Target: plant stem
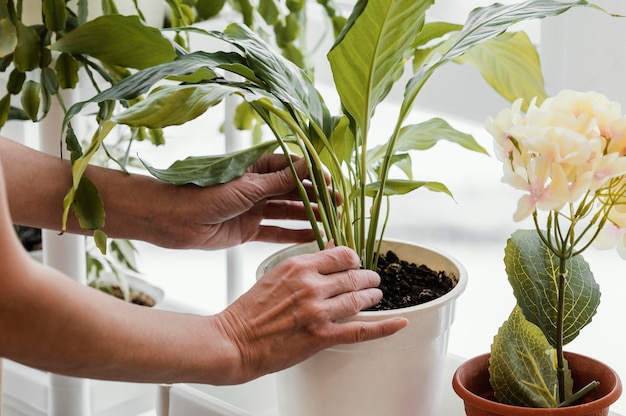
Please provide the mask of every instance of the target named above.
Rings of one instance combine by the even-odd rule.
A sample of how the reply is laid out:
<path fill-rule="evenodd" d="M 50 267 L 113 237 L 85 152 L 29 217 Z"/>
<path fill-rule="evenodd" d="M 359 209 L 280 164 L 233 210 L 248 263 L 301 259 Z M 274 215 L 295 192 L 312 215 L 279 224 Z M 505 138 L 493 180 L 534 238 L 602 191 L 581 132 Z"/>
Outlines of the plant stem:
<path fill-rule="evenodd" d="M 569 399 L 565 400 L 558 405 L 557 408 L 566 407 L 572 405 L 582 398 L 589 394 L 598 388 L 600 384 L 598 381 L 592 381 L 576 393 L 572 395 Z"/>
<path fill-rule="evenodd" d="M 557 320 L 556 335 L 557 374 L 558 386 L 559 387 L 558 396 L 558 401 L 561 402 L 565 400 L 565 371 L 563 346 L 564 328 L 564 315 L 565 293 L 565 281 L 567 277 L 566 258 L 564 257 L 559 257 L 558 290 Z"/>

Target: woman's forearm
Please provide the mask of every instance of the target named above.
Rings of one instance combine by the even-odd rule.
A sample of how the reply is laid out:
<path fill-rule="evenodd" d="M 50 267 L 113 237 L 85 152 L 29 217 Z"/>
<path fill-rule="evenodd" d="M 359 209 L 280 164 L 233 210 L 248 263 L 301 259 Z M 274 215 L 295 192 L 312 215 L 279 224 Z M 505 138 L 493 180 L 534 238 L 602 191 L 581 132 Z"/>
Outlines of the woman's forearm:
<path fill-rule="evenodd" d="M 62 227 L 63 199 L 71 186 L 71 169 L 68 161 L 29 148 L 0 136 L 0 156 L 5 175 L 10 211 L 14 223 L 59 231 Z M 168 230 L 158 218 L 165 216 L 167 211 L 172 212 L 171 205 L 180 189 L 144 175 L 131 175 L 118 171 L 91 166 L 87 169 L 86 176 L 95 183 L 105 206 L 106 218 L 104 231 L 112 237 L 139 239 L 167 246 Z M 90 232 L 81 229 L 74 215 L 70 212 L 66 231 L 74 233 L 88 234 Z"/>

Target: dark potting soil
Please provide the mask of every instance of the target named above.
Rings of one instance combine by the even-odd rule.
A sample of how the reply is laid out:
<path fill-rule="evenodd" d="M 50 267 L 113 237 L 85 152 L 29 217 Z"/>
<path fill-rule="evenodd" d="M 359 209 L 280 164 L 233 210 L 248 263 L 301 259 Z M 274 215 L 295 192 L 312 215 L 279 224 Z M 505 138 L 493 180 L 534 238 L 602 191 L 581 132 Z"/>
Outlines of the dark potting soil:
<path fill-rule="evenodd" d="M 370 311 L 377 311 L 403 308 L 418 305 L 438 298 L 449 292 L 456 285 L 456 276 L 450 276 L 442 271 L 435 271 L 424 265 L 418 265 L 399 259 L 395 253 L 389 251 L 385 254 L 381 254 L 378 261 L 377 271 L 381 277 L 381 283 L 379 287 L 383 293 L 383 299 L 377 304 L 365 310 Z"/>

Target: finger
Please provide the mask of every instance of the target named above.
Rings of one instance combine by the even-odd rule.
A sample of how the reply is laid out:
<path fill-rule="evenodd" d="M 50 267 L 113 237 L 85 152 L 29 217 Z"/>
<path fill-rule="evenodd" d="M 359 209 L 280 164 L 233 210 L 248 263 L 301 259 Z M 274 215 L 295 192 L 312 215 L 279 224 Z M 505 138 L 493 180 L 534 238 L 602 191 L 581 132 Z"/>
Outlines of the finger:
<path fill-rule="evenodd" d="M 380 277 L 375 271 L 364 269 L 352 269 L 328 275 L 322 286 L 324 293 L 328 298 L 340 295 L 346 293 L 351 293 L 366 289 L 377 287 L 380 283 Z M 381 299 L 379 299 L 372 303 L 361 307 L 370 307 Z"/>
<path fill-rule="evenodd" d="M 290 201 L 286 201 L 270 201 L 265 204 L 263 211 L 263 219 L 269 219 L 280 220 L 284 219 L 293 220 L 301 220 L 305 221 L 308 220 L 307 212 L 304 206 L 301 202 Z M 317 206 L 312 206 L 313 210 L 317 215 Z M 315 216 L 319 219 L 318 215 Z"/>
<path fill-rule="evenodd" d="M 381 289 L 371 288 L 343 293 L 326 300 L 325 307 L 326 315 L 330 321 L 337 321 L 347 317 L 355 315 L 364 309 L 365 309 L 376 304 L 382 299 L 383 295 Z"/>
<path fill-rule="evenodd" d="M 312 259 L 312 264 L 320 274 L 326 275 L 352 269 L 358 269 L 360 265 L 360 259 L 354 251 L 344 246 L 339 246 L 334 248 L 311 254 L 303 255 L 308 256 Z"/>
<path fill-rule="evenodd" d="M 307 243 L 315 240 L 315 234 L 312 230 L 307 228 L 301 229 L 292 229 L 275 226 L 264 225 L 259 227 L 258 231 L 253 241 L 284 244 L 287 243 Z"/>
<path fill-rule="evenodd" d="M 391 335 L 399 331 L 408 325 L 408 320 L 405 318 L 398 317 L 374 322 L 353 321 L 337 324 L 335 338 L 338 343 L 348 344 L 377 339 Z"/>

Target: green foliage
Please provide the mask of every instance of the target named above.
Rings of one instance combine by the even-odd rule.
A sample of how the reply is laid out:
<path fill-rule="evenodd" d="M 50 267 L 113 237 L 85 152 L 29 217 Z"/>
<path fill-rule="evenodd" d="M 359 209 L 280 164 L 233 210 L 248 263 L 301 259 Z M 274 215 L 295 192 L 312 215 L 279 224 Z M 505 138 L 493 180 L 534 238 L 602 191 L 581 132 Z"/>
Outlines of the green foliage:
<path fill-rule="evenodd" d="M 138 16 L 105 15 L 88 22 L 78 27 L 57 41 L 52 46 L 52 50 L 75 55 L 80 54 L 91 56 L 110 65 L 140 69 L 151 67 L 166 62 L 173 60 L 176 56 L 172 43 L 164 37 L 158 29 L 149 27 L 142 23 Z M 101 40 L 107 38 L 107 43 Z"/>
<path fill-rule="evenodd" d="M 526 320 L 520 308 L 516 306 L 507 321 L 503 324 L 494 340 L 490 360 L 490 382 L 496 393 L 496 397 L 499 402 L 513 405 L 540 408 L 555 407 L 560 403 L 557 396 L 558 386 L 556 354 L 554 349 L 547 341 L 541 330 L 533 324 Z M 567 370 L 568 398 L 572 393 L 572 381 L 570 372 Z"/>
<path fill-rule="evenodd" d="M 550 345 L 556 348 L 557 342 L 555 330 L 558 317 L 558 295 L 559 259 L 543 242 L 535 230 L 518 230 L 509 238 L 505 251 L 504 261 L 507 275 L 519 305 L 527 319 L 541 329 Z M 588 264 L 580 254 L 567 260 L 567 267 L 564 296 L 564 322 L 563 345 L 567 344 L 575 338 L 583 327 L 590 323 L 600 303 L 600 291 Z"/>
<path fill-rule="evenodd" d="M 243 20 L 248 26 L 232 24 L 223 32 L 205 32 L 197 28 L 187 29 L 231 43 L 233 53 L 183 53 L 175 59 L 140 71 L 92 98 L 88 102 L 131 99 L 152 89 L 146 99 L 110 120 L 132 126 L 160 127 L 183 123 L 195 117 L 226 96 L 232 94 L 240 95 L 267 125 L 283 150 L 294 149 L 308 160 L 311 181 L 317 185 L 315 197 L 322 213 L 321 231 L 313 218 L 312 227 L 319 232 L 319 245 L 323 244 L 322 235 L 365 253 L 364 265 L 371 268 L 376 262 L 375 244 L 384 229 L 383 202 L 389 196 L 407 193 L 420 188 L 451 194 L 444 184 L 413 179 L 409 152 L 428 149 L 442 139 L 481 153 L 486 153 L 471 136 L 457 131 L 442 120 L 436 119 L 408 126 L 404 123 L 421 88 L 438 67 L 450 62 L 474 64 L 496 90 L 508 98 L 544 96 L 543 83 L 535 49 L 525 35 L 505 32 L 510 26 L 522 20 L 556 15 L 576 6 L 587 5 L 586 1 L 562 2 L 547 0 L 531 0 L 510 6 L 494 5 L 473 10 L 464 26 L 439 22 L 425 25 L 426 11 L 432 2 L 428 0 L 371 0 L 358 2 L 328 55 L 344 113 L 332 115 L 306 71 L 279 54 L 258 34 L 252 31 L 253 21 Z M 405 94 L 395 125 L 385 144 L 377 148 L 368 147 L 369 124 L 378 104 L 384 100 L 413 57 L 417 63 L 405 89 Z M 150 168 L 153 174 L 176 183 L 216 183 L 206 178 L 215 173 L 209 168 L 223 163 L 235 167 L 231 172 L 243 172 L 256 158 L 244 159 L 227 154 L 222 162 L 217 158 L 193 158 L 177 162 L 167 170 Z M 338 208 L 322 177 L 324 169 L 331 173 L 334 189 L 343 196 L 344 205 Z M 266 2 L 262 2 L 263 15 L 267 22 L 278 22 L 277 11 Z M 277 43 L 294 40 L 294 35 L 288 26 L 279 26 L 281 32 Z M 161 81 L 176 78 L 188 81 L 176 86 L 161 87 Z M 86 103 L 81 103 L 69 109 L 66 122 L 79 113 Z M 389 173 L 395 165 L 406 178 L 390 178 Z M 237 75 L 236 81 L 218 76 L 219 70 Z M 519 69 L 519 63 L 528 61 L 532 64 L 522 73 Z M 202 72 L 211 75 L 200 80 L 189 77 Z M 290 12 L 302 12 L 297 2 L 293 2 Z M 239 4 L 244 14 L 246 1 Z"/>

